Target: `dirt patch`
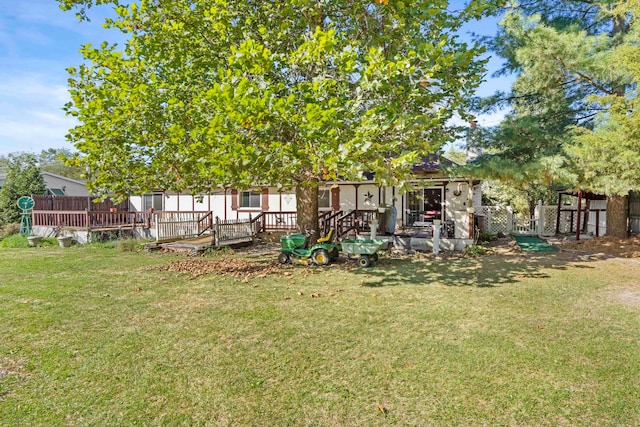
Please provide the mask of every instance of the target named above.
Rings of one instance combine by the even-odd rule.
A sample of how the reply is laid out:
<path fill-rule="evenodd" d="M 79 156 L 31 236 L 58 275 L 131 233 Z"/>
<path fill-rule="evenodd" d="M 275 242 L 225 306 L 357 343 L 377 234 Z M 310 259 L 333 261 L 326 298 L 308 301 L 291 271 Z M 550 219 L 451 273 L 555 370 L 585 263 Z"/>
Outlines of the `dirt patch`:
<path fill-rule="evenodd" d="M 616 295 L 617 299 L 624 304 L 636 308 L 640 308 L 640 290 L 625 290 L 620 292 Z"/>
<path fill-rule="evenodd" d="M 633 258 L 640 259 L 640 235 L 635 235 L 626 239 L 622 239 L 608 236 L 579 240 L 580 241 L 570 240 L 560 241 L 559 246 L 562 250 L 583 252 L 590 253 L 600 253 L 615 257 L 624 258 Z"/>
<path fill-rule="evenodd" d="M 510 236 L 505 237 L 500 237 L 495 240 L 488 242 L 484 245 L 488 250 L 489 254 L 498 255 L 510 255 L 523 254 L 521 249 L 514 238 Z"/>
<path fill-rule="evenodd" d="M 28 372 L 25 367 L 25 359 L 16 359 L 9 357 L 4 357 L 0 359 L 0 381 L 3 385 L 0 389 L 0 399 L 7 394 L 19 383 L 28 377 Z"/>

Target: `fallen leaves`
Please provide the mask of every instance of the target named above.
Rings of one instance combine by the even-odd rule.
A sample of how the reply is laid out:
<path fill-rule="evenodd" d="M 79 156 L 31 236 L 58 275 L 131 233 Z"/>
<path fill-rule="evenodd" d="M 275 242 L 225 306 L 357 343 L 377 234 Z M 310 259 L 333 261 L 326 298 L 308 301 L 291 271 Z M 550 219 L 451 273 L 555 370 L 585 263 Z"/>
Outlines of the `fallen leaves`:
<path fill-rule="evenodd" d="M 291 272 L 282 270 L 281 266 L 275 263 L 268 263 L 251 261 L 235 258 L 221 258 L 212 260 L 200 259 L 187 259 L 173 262 L 157 267 L 158 270 L 176 272 L 188 274 L 190 279 L 194 279 L 207 274 L 213 274 L 229 276 L 237 278 L 240 282 L 245 283 L 254 278 L 265 278 L 269 276 L 281 276 L 288 277 L 293 276 Z"/>

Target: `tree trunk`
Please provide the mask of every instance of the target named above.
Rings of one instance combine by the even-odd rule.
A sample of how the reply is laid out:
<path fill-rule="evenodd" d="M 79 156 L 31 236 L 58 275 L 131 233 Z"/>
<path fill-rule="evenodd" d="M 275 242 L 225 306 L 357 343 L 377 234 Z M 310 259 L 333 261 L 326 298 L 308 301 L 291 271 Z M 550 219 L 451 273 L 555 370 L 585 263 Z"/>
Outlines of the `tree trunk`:
<path fill-rule="evenodd" d="M 319 235 L 318 202 L 318 187 L 314 185 L 297 185 L 296 188 L 297 210 L 297 223 L 298 231 L 302 233 L 306 230 L 313 230 L 313 234 L 310 238 L 309 243 L 315 243 Z"/>
<path fill-rule="evenodd" d="M 528 200 L 529 218 L 531 219 L 535 217 L 535 209 L 537 205 L 537 201 L 532 199 L 530 199 Z"/>
<path fill-rule="evenodd" d="M 628 213 L 628 196 L 611 195 L 607 197 L 606 226 L 606 234 L 610 236 L 621 238 L 628 238 L 628 233 L 627 221 Z"/>

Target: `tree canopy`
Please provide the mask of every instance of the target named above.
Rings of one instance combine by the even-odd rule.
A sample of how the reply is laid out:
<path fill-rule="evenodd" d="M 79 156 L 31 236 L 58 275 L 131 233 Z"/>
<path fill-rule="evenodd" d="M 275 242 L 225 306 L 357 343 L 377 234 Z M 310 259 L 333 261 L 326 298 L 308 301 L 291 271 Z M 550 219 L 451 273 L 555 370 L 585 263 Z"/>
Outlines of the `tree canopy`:
<path fill-rule="evenodd" d="M 65 109 L 81 123 L 70 131 L 69 139 L 79 151 L 78 161 L 87 164 L 91 190 L 102 197 L 159 189 L 203 193 L 219 186 L 240 188 L 258 184 L 310 188 L 327 179 L 362 179 L 363 172 L 375 172 L 377 182 L 403 184 L 413 163 L 455 137 L 446 122 L 456 113 L 466 114 L 467 101 L 483 78 L 484 62 L 477 59 L 484 48 L 462 42 L 456 34 L 463 23 L 489 11 L 492 1 L 474 0 L 458 10 L 451 10 L 447 0 L 386 1 L 314 0 L 261 1 L 195 0 L 145 0 L 125 6 L 114 0 L 60 0 L 62 8 L 77 8 L 80 17 L 87 16 L 87 8 L 98 3 L 114 3 L 116 15 L 105 22 L 107 26 L 121 31 L 127 39 L 123 47 L 105 42 L 100 47 L 82 46 L 85 64 L 69 69 L 72 101 Z"/>
<path fill-rule="evenodd" d="M 0 156 L 0 171 L 7 169 L 12 162 L 18 159 L 31 158 L 35 159 L 37 166 L 43 171 L 49 172 L 70 178 L 78 179 L 82 178 L 84 171 L 81 167 L 77 165 L 73 166 L 66 163 L 68 159 L 73 158 L 74 154 L 72 151 L 66 148 L 51 148 L 43 150 L 38 154 L 18 152 Z"/>

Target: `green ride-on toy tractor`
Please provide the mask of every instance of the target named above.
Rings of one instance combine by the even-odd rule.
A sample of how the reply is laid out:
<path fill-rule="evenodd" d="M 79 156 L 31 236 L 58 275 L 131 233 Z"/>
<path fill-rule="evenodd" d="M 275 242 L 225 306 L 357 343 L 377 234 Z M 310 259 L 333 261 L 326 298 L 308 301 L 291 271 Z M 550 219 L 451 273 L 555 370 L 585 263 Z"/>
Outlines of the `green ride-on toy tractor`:
<path fill-rule="evenodd" d="M 338 257 L 339 251 L 336 243 L 332 241 L 334 232 L 332 228 L 326 237 L 318 239 L 317 243 L 308 248 L 308 237 L 313 233 L 307 230 L 305 234 L 292 234 L 281 237 L 281 248 L 278 260 L 281 264 L 298 263 L 308 264 L 310 261 L 317 265 L 327 265 Z"/>

